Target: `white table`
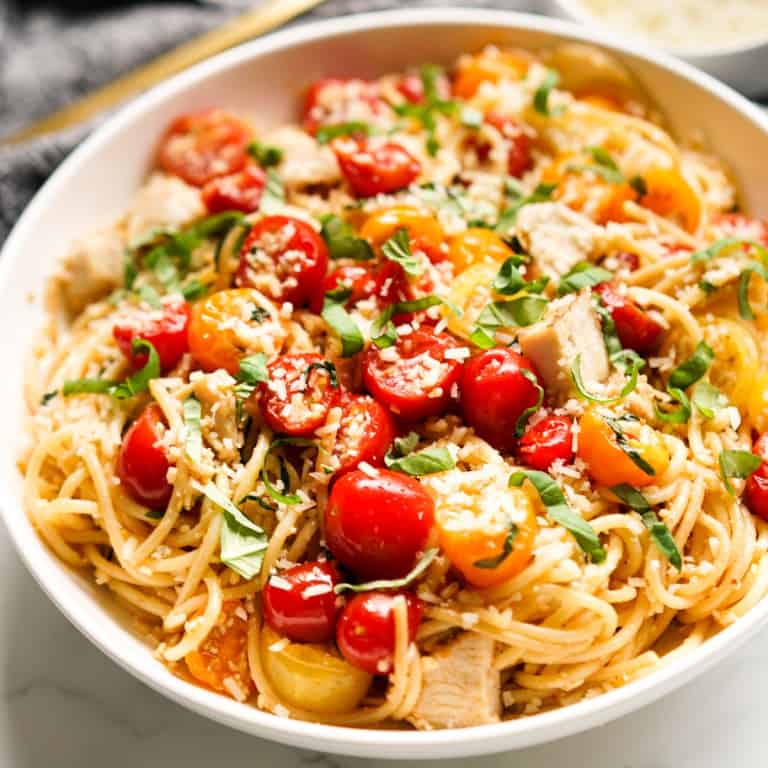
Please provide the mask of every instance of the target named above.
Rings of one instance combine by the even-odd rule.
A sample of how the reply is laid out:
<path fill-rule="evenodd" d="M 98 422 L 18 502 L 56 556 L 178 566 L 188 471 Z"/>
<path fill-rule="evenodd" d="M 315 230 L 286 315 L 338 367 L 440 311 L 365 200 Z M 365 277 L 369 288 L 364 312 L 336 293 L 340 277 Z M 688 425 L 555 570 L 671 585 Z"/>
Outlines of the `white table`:
<path fill-rule="evenodd" d="M 366 761 L 343 757 L 331 757 L 274 745 L 209 722 L 154 693 L 116 666 L 75 630 L 42 593 L 12 551 L 5 530 L 0 528 L 0 768 L 89 768 L 100 765 L 110 768 L 224 768 L 231 766 L 266 768 L 394 766 L 502 768 L 764 768 L 768 763 L 768 631 L 760 636 L 731 660 L 675 694 L 603 728 L 545 746 L 505 755 L 460 761 L 410 762 Z"/>

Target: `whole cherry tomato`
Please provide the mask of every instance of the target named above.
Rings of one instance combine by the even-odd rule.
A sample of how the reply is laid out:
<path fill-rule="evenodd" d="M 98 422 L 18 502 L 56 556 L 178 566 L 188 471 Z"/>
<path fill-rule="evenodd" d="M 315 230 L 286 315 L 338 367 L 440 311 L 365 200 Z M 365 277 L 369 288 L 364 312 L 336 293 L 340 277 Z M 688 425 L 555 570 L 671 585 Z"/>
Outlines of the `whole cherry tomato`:
<path fill-rule="evenodd" d="M 368 592 L 357 595 L 345 606 L 337 625 L 336 638 L 339 649 L 344 657 L 349 663 L 374 675 L 387 675 L 393 670 L 396 636 L 396 631 L 393 605 L 397 594 L 378 592 Z M 409 642 L 414 641 L 423 612 L 423 603 L 416 597 L 407 593 L 402 593 L 406 606 Z"/>
<path fill-rule="evenodd" d="M 657 321 L 652 318 L 633 301 L 627 297 L 620 294 L 614 285 L 610 283 L 602 283 L 594 287 L 595 292 L 599 295 L 603 303 L 610 311 L 616 327 L 616 331 L 623 347 L 632 349 L 641 354 L 648 354 L 653 352 L 657 347 L 663 328 Z"/>
<path fill-rule="evenodd" d="M 190 307 L 181 296 L 169 296 L 163 300 L 161 309 L 153 310 L 139 313 L 116 324 L 113 329 L 113 335 L 121 351 L 135 369 L 143 368 L 148 359 L 148 354 L 144 352 L 134 352 L 132 346 L 135 339 L 148 340 L 155 348 L 159 357 L 161 369 L 164 373 L 174 368 L 188 349 L 188 327 L 190 316 Z"/>
<path fill-rule="evenodd" d="M 240 264 L 237 275 L 237 284 L 258 289 L 276 301 L 289 302 L 298 307 L 307 304 L 325 275 L 328 262 L 327 246 L 319 234 L 307 222 L 287 216 L 267 216 L 253 226 L 240 251 Z"/>
<path fill-rule="evenodd" d="M 251 139 L 251 131 L 247 124 L 238 118 L 219 109 L 211 109 L 180 116 L 172 122 L 160 143 L 157 160 L 159 167 L 167 173 L 177 175 L 189 184 L 201 187 L 216 177 L 232 174 L 243 168 L 248 161 L 247 146 Z"/>
<path fill-rule="evenodd" d="M 379 194 L 388 194 L 409 186 L 418 176 L 421 170 L 420 163 L 402 145 L 392 142 L 374 144 L 363 138 L 341 138 L 333 141 L 331 146 L 335 153 L 343 175 L 356 197 L 369 197 Z"/>
<path fill-rule="evenodd" d="M 266 183 L 266 175 L 260 167 L 254 164 L 249 164 L 240 172 L 213 179 L 204 186 L 201 193 L 203 201 L 210 213 L 216 213 L 233 210 L 249 213 L 259 210 L 262 193 Z"/>
<path fill-rule="evenodd" d="M 375 83 L 357 78 L 323 78 L 313 83 L 308 89 L 304 100 L 303 121 L 304 130 L 314 135 L 320 126 L 330 124 L 339 124 L 361 120 L 361 114 L 374 117 L 385 111 L 387 107 L 379 95 L 378 88 Z M 362 122 L 369 122 L 364 118 Z"/>
<path fill-rule="evenodd" d="M 337 480 L 333 486 L 325 513 L 325 533 L 327 546 L 340 563 L 364 579 L 387 579 L 404 577 L 414 566 L 420 553 L 425 549 L 434 518 L 434 501 L 417 479 L 381 468 L 373 477 L 360 470 L 351 470 Z"/>
<path fill-rule="evenodd" d="M 764 460 L 758 468 L 747 480 L 744 492 L 744 500 L 747 507 L 752 513 L 768 521 L 768 433 L 764 433 L 755 441 L 752 452 Z"/>
<path fill-rule="evenodd" d="M 346 303 L 347 308 L 376 294 L 377 279 L 375 274 L 370 267 L 354 264 L 339 267 L 330 272 L 323 280 L 319 291 L 313 297 L 309 308 L 319 314 L 322 310 L 325 294 L 331 291 L 345 288 L 351 291 L 350 295 Z"/>
<path fill-rule="evenodd" d="M 124 435 L 118 456 L 116 470 L 121 483 L 138 503 L 153 509 L 164 509 L 171 498 L 172 488 L 166 477 L 170 466 L 164 448 L 159 443 L 161 436 L 161 428 L 164 424 L 163 415 L 159 406 L 153 403 L 147 406 L 141 414 L 133 423 Z"/>
<path fill-rule="evenodd" d="M 570 464 L 573 460 L 574 455 L 573 446 L 572 420 L 569 416 L 548 415 L 528 428 L 519 441 L 518 454 L 520 461 L 528 467 L 546 472 L 556 460 L 560 460 L 565 464 Z"/>
<path fill-rule="evenodd" d="M 518 178 L 533 167 L 533 162 L 530 139 L 523 129 L 520 123 L 512 117 L 496 112 L 491 112 L 486 117 L 486 121 L 497 129 L 506 141 L 507 147 L 507 164 L 508 174 L 513 177 Z"/>
<path fill-rule="evenodd" d="M 461 385 L 461 405 L 465 420 L 474 428 L 478 435 L 500 450 L 512 450 L 516 444 L 516 430 L 519 419 L 525 410 L 535 405 L 539 399 L 538 375 L 532 362 L 522 355 L 508 348 L 497 348 L 488 350 L 470 359 L 464 367 Z"/>
<path fill-rule="evenodd" d="M 452 351 L 461 349 L 459 343 L 449 334 L 435 333 L 433 329 L 424 326 L 405 335 L 399 335 L 395 344 L 382 350 L 373 343 L 363 355 L 363 381 L 368 391 L 378 400 L 406 421 L 416 421 L 442 414 L 447 408 L 452 396 L 452 391 L 460 379 L 463 366 L 460 356 L 454 357 Z"/>
<path fill-rule="evenodd" d="M 334 636 L 337 609 L 334 588 L 339 581 L 338 574 L 333 565 L 327 562 L 312 561 L 294 566 L 270 578 L 262 593 L 262 605 L 264 618 L 267 624 L 278 633 L 298 642 L 323 643 L 331 640 Z"/>

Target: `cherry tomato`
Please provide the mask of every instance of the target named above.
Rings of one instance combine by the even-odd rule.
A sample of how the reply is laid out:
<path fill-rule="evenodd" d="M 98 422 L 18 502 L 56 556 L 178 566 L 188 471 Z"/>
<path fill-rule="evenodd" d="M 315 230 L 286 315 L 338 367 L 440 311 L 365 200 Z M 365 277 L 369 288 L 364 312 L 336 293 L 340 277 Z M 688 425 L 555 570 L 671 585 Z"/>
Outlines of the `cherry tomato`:
<path fill-rule="evenodd" d="M 249 164 L 240 172 L 213 179 L 204 186 L 201 193 L 205 205 L 210 213 L 216 213 L 233 210 L 249 213 L 259 210 L 262 193 L 266 183 L 266 175 L 260 167 L 254 164 Z"/>
<path fill-rule="evenodd" d="M 356 596 L 345 606 L 337 625 L 336 638 L 339 649 L 346 660 L 351 664 L 373 675 L 387 675 L 393 670 L 396 638 L 393 605 L 396 594 L 379 592 L 367 592 Z M 414 642 L 423 611 L 423 603 L 416 597 L 407 593 L 402 593 L 406 603 L 409 642 Z"/>
<path fill-rule="evenodd" d="M 509 175 L 518 178 L 533 167 L 530 138 L 524 131 L 519 122 L 512 117 L 496 112 L 491 112 L 486 117 L 486 121 L 497 129 L 506 140 L 508 146 L 507 151 L 507 166 Z"/>
<path fill-rule="evenodd" d="M 161 309 L 141 313 L 116 324 L 113 329 L 113 335 L 121 351 L 130 362 L 134 369 L 142 368 L 148 360 L 148 354 L 144 352 L 134 353 L 132 346 L 134 339 L 140 339 L 150 342 L 155 348 L 159 356 L 161 369 L 163 374 L 175 367 L 188 348 L 188 327 L 190 315 L 189 305 L 179 296 L 170 296 L 163 300 Z"/>
<path fill-rule="evenodd" d="M 246 149 L 251 137 L 251 131 L 247 124 L 236 117 L 218 109 L 208 109 L 200 112 L 179 116 L 170 125 L 160 144 L 157 161 L 163 171 L 178 176 L 191 185 L 202 186 L 216 177 L 232 174 L 243 168 L 248 160 Z"/>
<path fill-rule="evenodd" d="M 673 219 L 688 232 L 695 232 L 698 227 L 701 216 L 701 204 L 699 198 L 689 184 L 678 170 L 670 168 L 653 167 L 645 170 L 642 176 L 647 190 L 639 199 L 640 205 L 654 212 L 660 216 Z"/>
<path fill-rule="evenodd" d="M 396 427 L 391 414 L 385 407 L 369 396 L 344 393 L 342 397 L 342 413 L 333 453 L 339 463 L 335 473 L 337 477 L 356 468 L 362 461 L 377 467 L 381 464 L 396 435 Z"/>
<path fill-rule="evenodd" d="M 325 513 L 325 527 L 326 545 L 339 562 L 364 579 L 390 579 L 403 577 L 413 568 L 421 552 L 425 549 L 434 517 L 434 501 L 418 480 L 400 473 L 379 469 L 373 477 L 360 470 L 352 470 L 337 480 L 333 486 Z"/>
<path fill-rule="evenodd" d="M 374 212 L 365 222 L 360 232 L 360 237 L 369 241 L 373 247 L 377 250 L 400 229 L 405 229 L 408 233 L 412 251 L 422 251 L 434 263 L 443 259 L 442 245 L 444 238 L 444 232 L 438 221 L 432 213 L 409 205 L 397 205 Z"/>
<path fill-rule="evenodd" d="M 261 594 L 264 619 L 271 628 L 294 641 L 317 643 L 329 642 L 334 636 L 337 609 L 334 588 L 339 580 L 337 571 L 331 563 L 314 561 L 296 565 L 270 578 Z"/>
<path fill-rule="evenodd" d="M 731 237 L 755 241 L 768 247 L 768 221 L 753 218 L 737 213 L 725 213 L 715 217 L 712 223 L 719 231 L 722 238 Z"/>
<path fill-rule="evenodd" d="M 525 410 L 537 403 L 539 395 L 537 387 L 538 375 L 531 361 L 522 355 L 508 348 L 489 349 L 469 360 L 465 366 L 461 384 L 461 405 L 465 420 L 474 428 L 478 435 L 500 450 L 512 450 L 516 443 L 515 432 L 518 420 Z"/>
<path fill-rule="evenodd" d="M 328 263 L 328 249 L 321 236 L 306 222 L 288 216 L 267 216 L 253 226 L 240 251 L 240 264 L 237 275 L 237 284 L 259 289 L 275 301 L 290 302 L 296 307 L 307 304 L 325 275 Z"/>
<path fill-rule="evenodd" d="M 640 257 L 635 253 L 627 251 L 620 251 L 612 255 L 614 260 L 618 263 L 619 269 L 623 269 L 629 272 L 634 272 L 640 267 Z"/>
<path fill-rule="evenodd" d="M 527 466 L 542 471 L 548 471 L 550 467 L 555 461 L 560 460 L 565 464 L 570 464 L 573 460 L 574 454 L 573 447 L 572 420 L 567 416 L 549 415 L 528 428 L 520 440 L 518 450 L 519 459 Z"/>
<path fill-rule="evenodd" d="M 282 355 L 268 364 L 269 381 L 260 384 L 258 392 L 260 407 L 263 419 L 272 430 L 294 436 L 307 436 L 326 421 L 329 410 L 335 403 L 339 395 L 338 385 L 334 385 L 327 369 L 323 367 L 324 360 L 320 355 L 313 353 Z"/>
<path fill-rule="evenodd" d="M 752 452 L 764 460 L 758 468 L 747 480 L 744 491 L 744 500 L 747 507 L 752 513 L 768 521 L 768 433 L 764 433 L 755 441 Z"/>
<path fill-rule="evenodd" d="M 409 186 L 418 176 L 421 170 L 420 163 L 401 145 L 391 142 L 376 145 L 363 138 L 347 138 L 334 139 L 331 146 L 336 155 L 341 170 L 355 197 L 369 197 L 379 194 L 388 194 Z"/>
<path fill-rule="evenodd" d="M 345 306 L 350 307 L 358 302 L 376 295 L 377 277 L 370 267 L 356 264 L 338 267 L 327 275 L 322 282 L 320 290 L 313 297 L 309 308 L 319 314 L 322 310 L 325 294 L 340 288 L 348 288 L 351 292 Z"/>
<path fill-rule="evenodd" d="M 459 61 L 453 84 L 453 94 L 462 99 L 471 99 L 483 82 L 497 82 L 501 80 L 520 80 L 524 78 L 533 59 L 529 53 L 518 49 L 512 50 L 502 50 L 495 48 L 487 48 L 477 55 L 471 56 L 463 56 Z"/>
<path fill-rule="evenodd" d="M 345 123 L 361 119 L 361 110 L 372 116 L 379 115 L 386 109 L 386 105 L 380 97 L 377 86 L 371 82 L 355 78 L 325 78 L 317 81 L 310 86 L 305 96 L 303 126 L 304 130 L 313 135 L 321 125 Z"/>
<path fill-rule="evenodd" d="M 154 403 L 147 406 L 126 432 L 123 438 L 118 457 L 116 470 L 121 483 L 137 502 L 153 509 L 164 509 L 171 498 L 172 488 L 166 477 L 170 465 L 164 449 L 159 442 L 162 435 L 160 429 L 164 424 L 162 410 Z"/>
<path fill-rule="evenodd" d="M 652 318 L 632 300 L 620 294 L 612 283 L 601 283 L 594 288 L 600 297 L 603 303 L 610 311 L 616 327 L 616 331 L 623 347 L 632 349 L 643 355 L 651 353 L 656 349 L 661 335 L 664 329 L 657 321 Z"/>
<path fill-rule="evenodd" d="M 425 98 L 424 83 L 420 74 L 415 72 L 409 72 L 402 76 L 397 83 L 396 88 L 403 96 L 409 102 L 417 104 L 423 103 Z M 435 88 L 437 97 L 442 100 L 449 100 L 451 96 L 451 89 L 450 82 L 445 75 L 439 74 L 435 79 Z"/>
<path fill-rule="evenodd" d="M 452 336 L 442 333 L 437 334 L 430 328 L 423 327 L 404 335 L 399 335 L 395 344 L 383 350 L 372 344 L 366 351 L 363 358 L 363 381 L 368 391 L 377 399 L 406 421 L 416 421 L 444 413 L 450 401 L 454 385 L 458 383 L 463 366 L 462 362 L 445 354 L 450 350 L 457 349 L 461 346 Z"/>
<path fill-rule="evenodd" d="M 492 230 L 482 227 L 471 227 L 452 238 L 448 258 L 453 264 L 457 275 L 474 264 L 485 262 L 492 263 L 497 269 L 507 259 L 513 255 L 513 251 L 503 240 L 500 235 Z"/>

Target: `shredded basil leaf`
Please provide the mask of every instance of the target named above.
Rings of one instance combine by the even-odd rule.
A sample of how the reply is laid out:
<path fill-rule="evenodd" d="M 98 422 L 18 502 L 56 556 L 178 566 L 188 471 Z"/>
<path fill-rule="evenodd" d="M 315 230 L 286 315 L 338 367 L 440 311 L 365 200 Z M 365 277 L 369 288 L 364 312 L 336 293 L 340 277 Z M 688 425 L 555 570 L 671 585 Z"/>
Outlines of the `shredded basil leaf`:
<path fill-rule="evenodd" d="M 528 326 L 538 321 L 544 313 L 548 302 L 546 298 L 524 295 L 508 301 L 497 301 L 487 304 L 478 317 L 474 328 L 469 337 L 475 345 L 485 349 L 494 346 L 494 334 L 498 328 L 521 327 Z"/>
<path fill-rule="evenodd" d="M 749 301 L 749 286 L 751 277 L 753 273 L 757 274 L 764 280 L 768 281 L 768 267 L 761 263 L 757 262 L 750 262 L 740 274 L 738 285 L 737 293 L 739 312 L 741 318 L 747 320 L 755 320 L 755 315 Z"/>
<path fill-rule="evenodd" d="M 599 146 L 590 146 L 585 149 L 593 158 L 595 164 L 570 164 L 565 167 L 570 171 L 588 171 L 598 175 L 610 183 L 615 184 L 620 184 L 624 182 L 624 176 L 615 161 L 605 149 Z"/>
<path fill-rule="evenodd" d="M 735 495 L 735 490 L 730 482 L 730 478 L 747 478 L 761 466 L 762 459 L 749 451 L 739 450 L 722 450 L 719 456 L 719 465 L 722 479 L 726 488 L 731 495 Z"/>
<path fill-rule="evenodd" d="M 44 406 L 48 404 L 52 399 L 56 397 L 58 393 L 58 389 L 44 393 L 41 399 L 41 405 Z"/>
<path fill-rule="evenodd" d="M 493 557 L 478 560 L 473 563 L 473 567 L 492 570 L 500 566 L 509 556 L 512 553 L 514 542 L 519 532 L 518 526 L 514 523 L 510 523 L 508 527 L 508 532 L 504 540 L 502 551 L 497 555 Z"/>
<path fill-rule="evenodd" d="M 377 590 L 400 589 L 409 585 L 423 574 L 431 564 L 439 552 L 439 548 L 431 548 L 424 552 L 415 566 L 407 575 L 399 579 L 374 581 L 361 584 L 339 583 L 334 588 L 335 594 L 340 594 L 345 591 L 360 592 L 364 592 Z"/>
<path fill-rule="evenodd" d="M 691 402 L 701 414 L 703 416 L 710 419 L 715 417 L 717 411 L 728 407 L 728 399 L 723 392 L 719 390 L 710 383 L 702 379 L 694 386 L 692 394 Z"/>
<path fill-rule="evenodd" d="M 351 135 L 363 135 L 368 136 L 371 132 L 371 125 L 360 121 L 350 121 L 341 123 L 321 126 L 317 130 L 315 134 L 315 138 L 319 144 L 324 145 L 336 138 Z"/>
<path fill-rule="evenodd" d="M 348 292 L 340 301 L 330 292 L 325 295 L 321 316 L 328 325 L 340 339 L 342 344 L 342 357 L 350 357 L 362 350 L 364 346 L 364 338 L 358 326 L 346 310 L 344 306 L 349 296 Z"/>
<path fill-rule="evenodd" d="M 249 319 L 253 322 L 260 324 L 266 320 L 270 318 L 270 312 L 266 309 L 255 304 Z"/>
<path fill-rule="evenodd" d="M 371 341 L 379 348 L 383 349 L 394 345 L 397 341 L 397 331 L 391 319 L 394 312 L 394 305 L 390 305 L 375 319 L 371 327 Z"/>
<path fill-rule="evenodd" d="M 138 294 L 139 300 L 147 304 L 153 309 L 162 309 L 162 302 L 160 297 L 156 290 L 151 285 L 141 285 L 138 290 Z"/>
<path fill-rule="evenodd" d="M 406 273 L 411 276 L 417 276 L 423 273 L 424 267 L 420 260 L 413 255 L 408 230 L 404 228 L 400 228 L 381 247 L 382 254 L 388 259 L 400 265 Z"/>
<path fill-rule="evenodd" d="M 328 247 L 330 258 L 335 259 L 347 258 L 357 261 L 366 261 L 374 258 L 374 253 L 372 247 L 366 240 L 356 237 L 354 231 L 350 225 L 334 214 L 325 214 L 319 218 L 322 226 L 321 234 Z"/>
<path fill-rule="evenodd" d="M 294 505 L 301 502 L 300 496 L 296 494 L 283 493 L 289 489 L 290 482 L 284 457 L 277 457 L 282 489 L 278 490 L 270 481 L 267 470 L 266 459 L 279 447 L 286 445 L 293 445 L 303 447 L 315 446 L 315 442 L 307 438 L 291 437 L 282 437 L 274 440 L 270 446 L 265 457 L 265 461 L 260 473 L 260 477 L 268 494 L 277 502 L 287 505 Z"/>
<path fill-rule="evenodd" d="M 267 177 L 266 183 L 261 198 L 259 211 L 265 215 L 273 215 L 278 213 L 282 210 L 285 203 L 285 191 L 282 182 L 280 178 L 272 167 L 266 171 Z"/>
<path fill-rule="evenodd" d="M 549 104 L 549 98 L 552 90 L 556 88 L 560 81 L 559 75 L 554 69 L 549 69 L 542 83 L 535 91 L 533 101 L 534 109 L 540 114 L 546 116 L 555 116 L 564 110 L 561 106 L 555 110 L 551 110 Z"/>
<path fill-rule="evenodd" d="M 549 281 L 547 276 L 531 281 L 526 281 L 518 268 L 527 261 L 519 255 L 514 255 L 506 259 L 492 282 L 492 287 L 494 291 L 503 295 L 513 295 L 521 291 L 526 291 L 530 293 L 539 293 L 545 288 Z"/>
<path fill-rule="evenodd" d="M 645 197 L 648 192 L 648 188 L 647 184 L 645 180 L 642 176 L 636 175 L 629 179 L 630 187 L 635 191 L 639 198 Z"/>
<path fill-rule="evenodd" d="M 515 223 L 520 209 L 526 205 L 549 201 L 558 185 L 554 184 L 546 184 L 542 183 L 537 186 L 531 195 L 525 196 L 520 190 L 510 195 L 511 205 L 506 208 L 502 211 L 494 228 L 496 232 L 504 235 L 508 233 Z"/>
<path fill-rule="evenodd" d="M 278 165 L 282 161 L 284 153 L 282 149 L 278 147 L 267 145 L 257 141 L 254 141 L 248 146 L 247 151 L 262 168 L 267 168 Z"/>
<path fill-rule="evenodd" d="M 571 367 L 571 376 L 575 386 L 580 395 L 589 401 L 600 404 L 610 404 L 618 402 L 635 390 L 639 372 L 645 364 L 644 360 L 631 350 L 624 350 L 613 357 L 612 362 L 618 368 L 617 362 L 621 364 L 627 363 L 630 367 L 629 375 L 623 387 L 617 396 L 604 398 L 589 393 L 587 389 L 581 373 L 581 353 L 577 354 Z"/>
<path fill-rule="evenodd" d="M 708 370 L 714 358 L 714 352 L 705 341 L 700 341 L 697 345 L 692 356 L 675 369 L 670 375 L 668 382 L 668 386 L 679 389 L 686 389 L 700 379 Z"/>
<path fill-rule="evenodd" d="M 537 391 L 537 399 L 535 403 L 523 411 L 516 422 L 515 431 L 515 436 L 519 438 L 523 436 L 529 419 L 541 406 L 544 400 L 544 389 L 540 384 L 535 374 L 526 368 L 522 367 L 519 370 L 524 377 L 533 384 Z"/>
<path fill-rule="evenodd" d="M 734 248 L 739 248 L 754 249 L 759 257 L 765 262 L 768 262 L 768 249 L 760 243 L 752 240 L 732 237 L 728 237 L 716 241 L 705 248 L 694 252 L 690 255 L 690 260 L 692 264 L 707 262 L 719 256 L 724 251 Z"/>
<path fill-rule="evenodd" d="M 623 423 L 629 421 L 634 422 L 638 421 L 633 416 L 627 415 L 616 417 L 610 417 L 606 415 L 601 415 L 602 420 L 609 426 L 614 434 L 618 447 L 630 458 L 635 465 L 648 475 L 655 476 L 655 469 L 641 455 L 638 450 L 632 447 L 629 443 L 623 429 Z"/>
<path fill-rule="evenodd" d="M 323 370 L 327 373 L 332 388 L 337 389 L 339 388 L 338 376 L 335 365 L 331 361 L 325 360 L 324 361 L 311 363 L 304 372 L 305 378 L 305 390 L 309 385 L 309 378 L 313 370 Z"/>
<path fill-rule="evenodd" d="M 403 438 L 396 438 L 391 449 L 386 454 L 384 460 L 386 467 L 413 476 L 420 476 L 437 473 L 455 468 L 455 460 L 446 447 L 431 447 L 419 452 L 413 452 L 418 443 L 419 437 L 417 433 L 412 432 Z"/>
<path fill-rule="evenodd" d="M 707 281 L 702 279 L 697 284 L 700 290 L 706 295 L 710 295 L 716 291 L 717 291 L 717 286 Z"/>
<path fill-rule="evenodd" d="M 193 301 L 202 297 L 207 291 L 207 287 L 197 279 L 193 278 L 181 287 L 181 293 L 186 301 Z"/>
<path fill-rule="evenodd" d="M 184 441 L 186 454 L 195 462 L 199 462 L 201 458 L 202 444 L 201 419 L 202 415 L 201 402 L 193 395 L 191 395 L 183 401 Z"/>
<path fill-rule="evenodd" d="M 668 387 L 668 392 L 680 405 L 678 409 L 667 411 L 663 411 L 657 406 L 655 406 L 655 414 L 658 419 L 667 423 L 678 424 L 687 423 L 692 413 L 690 400 L 683 390 L 672 387 Z"/>
<path fill-rule="evenodd" d="M 266 366 L 267 359 L 265 353 L 257 353 L 242 358 L 239 363 L 239 368 L 234 378 L 239 382 L 235 388 L 235 393 L 238 398 L 243 399 L 247 399 L 258 384 L 269 380 L 269 375 Z"/>
<path fill-rule="evenodd" d="M 612 279 L 613 273 L 601 267 L 593 265 L 588 262 L 581 262 L 575 266 L 565 275 L 561 279 L 557 287 L 558 296 L 562 296 L 579 291 L 585 288 L 589 288 Z"/>

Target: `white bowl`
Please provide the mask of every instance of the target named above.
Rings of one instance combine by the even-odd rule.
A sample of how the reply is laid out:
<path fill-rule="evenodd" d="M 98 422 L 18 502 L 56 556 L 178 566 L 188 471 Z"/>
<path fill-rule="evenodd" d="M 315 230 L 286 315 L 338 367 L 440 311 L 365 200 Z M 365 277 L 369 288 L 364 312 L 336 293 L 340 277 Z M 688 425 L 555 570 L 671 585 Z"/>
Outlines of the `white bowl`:
<path fill-rule="evenodd" d="M 668 53 L 679 57 L 727 83 L 747 95 L 755 97 L 768 96 L 768 81 L 765 76 L 768 69 L 768 30 L 760 38 L 747 43 L 695 48 L 664 48 Z M 606 25 L 602 24 L 598 16 L 587 9 L 580 0 L 541 0 L 541 10 L 550 14 L 581 23 L 592 29 L 599 27 L 606 35 L 617 34 Z M 638 45 L 644 43 L 638 39 Z M 646 47 L 651 44 L 645 41 Z"/>
<path fill-rule="evenodd" d="M 768 119 L 757 108 L 716 81 L 686 65 L 659 54 L 652 61 L 635 46 L 617 47 L 600 35 L 557 20 L 500 12 L 436 9 L 355 16 L 297 28 L 245 45 L 204 63 L 146 93 L 111 119 L 69 157 L 29 205 L 4 247 L 0 261 L 0 356 L 5 371 L 0 378 L 0 417 L 6 436 L 0 445 L 0 505 L 11 538 L 34 578 L 76 627 L 122 667 L 169 698 L 212 719 L 268 739 L 327 752 L 391 758 L 457 757 L 513 749 L 560 738 L 604 723 L 658 698 L 731 653 L 768 620 L 768 601 L 688 655 L 623 688 L 566 708 L 520 720 L 456 731 L 420 732 L 349 729 L 282 719 L 189 684 L 173 676 L 130 631 L 112 602 L 83 578 L 63 566 L 38 539 L 21 507 L 22 482 L 15 463 L 24 425 L 22 390 L 24 362 L 34 330 L 42 321 L 41 295 L 46 277 L 70 241 L 125 210 L 148 169 L 157 138 L 169 119 L 179 112 L 214 104 L 251 113 L 264 125 L 292 118 L 301 86 L 326 73 L 374 75 L 426 61 L 449 63 L 460 51 L 475 50 L 487 42 L 537 47 L 569 39 L 602 45 L 623 60 L 656 99 L 677 132 L 700 128 L 740 179 L 747 208 L 768 215 Z"/>

